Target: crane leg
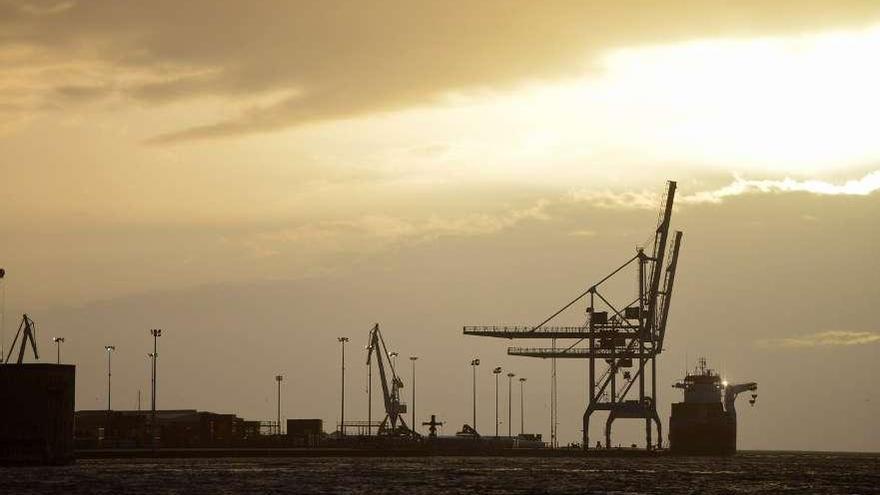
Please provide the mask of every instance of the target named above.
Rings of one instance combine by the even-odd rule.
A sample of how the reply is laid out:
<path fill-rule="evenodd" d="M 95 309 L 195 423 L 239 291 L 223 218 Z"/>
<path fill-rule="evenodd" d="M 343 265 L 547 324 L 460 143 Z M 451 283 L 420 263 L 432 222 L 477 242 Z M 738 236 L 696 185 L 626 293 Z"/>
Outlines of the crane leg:
<path fill-rule="evenodd" d="M 609 415 L 606 421 L 605 430 L 605 441 L 606 449 L 611 449 L 611 430 L 612 424 L 616 416 L 613 409 L 609 414 Z"/>
<path fill-rule="evenodd" d="M 583 439 L 583 449 L 586 450 L 589 448 L 589 428 L 590 416 L 592 412 L 589 407 L 585 412 L 582 419 L 583 433 L 582 435 Z"/>
<path fill-rule="evenodd" d="M 655 408 L 653 414 L 653 418 L 656 425 L 658 437 L 657 440 L 657 447 L 658 449 L 662 448 L 662 424 L 658 415 Z"/>

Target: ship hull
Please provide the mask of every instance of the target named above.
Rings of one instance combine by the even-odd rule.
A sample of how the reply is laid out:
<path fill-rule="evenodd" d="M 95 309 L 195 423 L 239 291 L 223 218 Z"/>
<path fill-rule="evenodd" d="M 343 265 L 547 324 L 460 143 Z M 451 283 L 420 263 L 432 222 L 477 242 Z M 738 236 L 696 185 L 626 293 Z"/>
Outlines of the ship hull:
<path fill-rule="evenodd" d="M 670 449 L 673 453 L 692 455 L 733 455 L 736 451 L 736 421 L 735 417 L 725 412 L 720 403 L 697 404 L 687 403 L 677 403 L 672 405 L 672 414 L 670 418 L 670 431 L 669 435 Z"/>

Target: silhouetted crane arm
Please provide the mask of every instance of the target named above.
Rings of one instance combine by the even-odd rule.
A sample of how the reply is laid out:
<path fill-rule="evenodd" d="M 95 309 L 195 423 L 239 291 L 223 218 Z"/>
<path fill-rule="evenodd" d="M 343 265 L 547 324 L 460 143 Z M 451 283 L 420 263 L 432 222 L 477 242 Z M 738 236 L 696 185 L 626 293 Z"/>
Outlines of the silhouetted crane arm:
<path fill-rule="evenodd" d="M 668 316 L 672 298 L 674 282 L 682 236 L 682 232 L 677 231 L 674 233 L 673 242 L 671 248 L 669 263 L 666 269 L 666 275 L 663 289 L 661 293 L 662 297 L 660 320 L 657 330 L 658 340 L 658 349 L 662 350 Z"/>
<path fill-rule="evenodd" d="M 387 377 L 383 358 L 383 354 L 387 355 L 387 351 L 381 338 L 378 324 L 376 324 L 371 331 L 370 336 L 370 347 L 368 352 L 371 354 L 375 351 L 377 366 L 379 371 L 386 413 L 390 414 L 394 407 L 392 397 L 391 391 Z M 371 359 L 368 356 L 368 365 Z"/>
<path fill-rule="evenodd" d="M 652 270 L 649 289 L 647 293 L 647 305 L 649 317 L 648 322 L 648 328 L 653 334 L 657 320 L 657 305 L 658 295 L 669 228 L 671 221 L 672 211 L 676 187 L 676 181 L 668 181 L 665 200 L 665 205 L 655 233 L 655 239 L 652 257 Z"/>

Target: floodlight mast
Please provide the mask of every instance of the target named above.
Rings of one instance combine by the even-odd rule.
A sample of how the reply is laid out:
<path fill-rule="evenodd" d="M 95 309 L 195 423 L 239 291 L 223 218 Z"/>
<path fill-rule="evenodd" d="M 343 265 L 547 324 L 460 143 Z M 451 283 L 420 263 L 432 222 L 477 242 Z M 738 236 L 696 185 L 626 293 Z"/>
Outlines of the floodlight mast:
<path fill-rule="evenodd" d="M 111 353 L 116 350 L 115 345 L 105 345 L 105 350 L 107 353 L 107 409 L 108 413 L 112 410 L 111 407 Z"/>
<path fill-rule="evenodd" d="M 63 337 L 54 337 L 52 342 L 56 343 L 56 356 L 57 356 L 56 360 L 56 364 L 60 364 L 61 350 L 61 344 L 65 342 L 65 338 Z"/>
<path fill-rule="evenodd" d="M 6 272 L 4 268 L 0 267 L 0 364 L 7 362 L 4 358 L 5 352 L 5 321 L 6 307 L 5 303 L 6 299 L 6 293 L 5 284 L 2 280 L 5 278 Z"/>
<path fill-rule="evenodd" d="M 336 339 L 341 345 L 341 395 L 339 433 L 341 437 L 345 435 L 345 344 L 350 341 L 348 337 L 343 336 Z"/>
<path fill-rule="evenodd" d="M 473 420 L 472 429 L 477 433 L 477 407 L 476 384 L 476 369 L 480 364 L 480 360 L 481 359 L 477 358 L 472 359 L 470 364 L 472 368 L 473 382 Z"/>

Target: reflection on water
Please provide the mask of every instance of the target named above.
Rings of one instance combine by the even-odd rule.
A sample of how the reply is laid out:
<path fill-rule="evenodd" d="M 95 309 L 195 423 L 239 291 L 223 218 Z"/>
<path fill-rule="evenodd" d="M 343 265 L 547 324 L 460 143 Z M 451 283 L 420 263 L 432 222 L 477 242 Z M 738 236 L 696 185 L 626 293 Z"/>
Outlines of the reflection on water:
<path fill-rule="evenodd" d="M 450 493 L 711 493 L 880 493 L 880 454 L 778 453 L 741 453 L 730 458 L 665 457 L 661 458 L 445 458 L 291 458 L 140 460 L 83 460 L 72 466 L 56 468 L 0 468 L 0 494 L 49 493 L 116 494 L 131 495 L 139 494 L 336 493 L 403 493 L 407 494 Z"/>

